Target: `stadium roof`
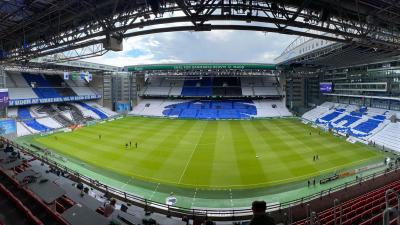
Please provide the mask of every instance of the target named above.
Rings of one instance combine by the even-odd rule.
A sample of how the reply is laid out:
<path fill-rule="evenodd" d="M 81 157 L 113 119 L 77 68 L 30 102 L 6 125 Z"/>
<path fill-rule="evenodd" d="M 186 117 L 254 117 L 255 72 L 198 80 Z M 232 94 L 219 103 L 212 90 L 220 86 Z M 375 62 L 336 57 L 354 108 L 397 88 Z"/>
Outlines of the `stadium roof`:
<path fill-rule="evenodd" d="M 123 69 L 122 68 L 115 66 L 102 64 L 98 63 L 82 61 L 83 60 L 65 61 L 58 61 L 54 59 L 54 55 L 50 56 L 47 56 L 38 58 L 31 60 L 32 63 L 47 64 L 51 64 L 66 67 L 78 68 L 94 70 L 102 71 L 117 72 L 121 71 Z"/>
<path fill-rule="evenodd" d="M 389 59 L 399 55 L 399 53 L 387 51 L 381 49 L 368 47 L 362 45 L 336 42 L 323 40 L 315 38 L 304 37 L 298 36 L 274 61 L 278 66 L 287 65 L 304 65 L 314 67 L 331 67 L 333 68 L 349 66 L 353 65 L 366 64 Z"/>
<path fill-rule="evenodd" d="M 225 70 L 275 70 L 276 66 L 273 64 L 267 64 L 245 63 L 184 63 L 180 64 L 161 64 L 141 65 L 127 66 L 123 69 L 130 72 L 139 71 L 172 70 L 220 70 L 218 69 Z"/>
<path fill-rule="evenodd" d="M 251 1 L 235 0 L 212 1 L 208 0 L 201 1 L 193 0 L 90 0 L 9 0 L 0 2 L 0 60 L 28 60 L 37 57 L 94 46 L 98 46 L 85 54 L 86 57 L 92 54 L 103 54 L 108 50 L 117 50 L 110 45 L 110 40 L 121 41 L 123 38 L 156 33 L 179 31 L 207 31 L 216 29 L 223 30 L 249 30 L 307 36 L 317 38 L 380 49 L 389 52 L 398 52 L 400 48 L 400 7 L 396 1 L 384 0 L 333 1 L 329 0 L 273 0 L 267 1 L 255 0 Z M 308 33 L 306 29 L 316 30 L 335 35 L 330 36 Z M 217 23 L 226 20 L 234 21 L 241 24 Z M 82 57 L 82 52 L 76 54 Z"/>
<path fill-rule="evenodd" d="M 314 50 L 299 54 L 299 49 L 302 49 L 306 46 L 300 45 L 288 51 L 282 53 L 275 61 L 279 66 L 288 65 L 300 65 L 312 67 L 337 68 L 363 64 L 367 64 L 390 59 L 398 58 L 396 53 L 383 51 L 376 49 L 369 48 L 364 46 L 355 45 L 339 43 L 332 43 L 326 46 L 314 49 Z"/>

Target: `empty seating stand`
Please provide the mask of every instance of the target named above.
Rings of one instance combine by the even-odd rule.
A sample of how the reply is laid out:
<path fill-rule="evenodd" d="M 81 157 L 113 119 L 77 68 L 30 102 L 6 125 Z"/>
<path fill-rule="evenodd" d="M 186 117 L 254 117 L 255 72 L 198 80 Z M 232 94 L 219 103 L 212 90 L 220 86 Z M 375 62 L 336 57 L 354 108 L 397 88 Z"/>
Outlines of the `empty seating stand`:
<path fill-rule="evenodd" d="M 373 130 L 378 127 L 380 123 L 382 123 L 383 120 L 382 119 L 378 119 L 374 117 L 375 118 L 369 119 L 365 122 L 360 124 L 353 129 L 364 133 L 369 133 Z"/>
<path fill-rule="evenodd" d="M 42 105 L 37 108 L 38 113 L 39 112 L 44 113 L 51 116 L 51 118 L 58 122 L 60 124 L 65 127 L 72 125 L 73 125 L 72 121 L 71 121 L 60 113 L 51 105 Z"/>
<path fill-rule="evenodd" d="M 204 79 L 194 80 L 185 80 L 183 86 L 181 94 L 183 96 L 193 97 L 204 96 L 212 96 L 212 87 L 211 78 L 202 78 Z"/>
<path fill-rule="evenodd" d="M 39 98 L 51 98 L 62 97 L 59 94 L 42 75 L 36 74 L 22 73 L 23 76 L 29 84 L 33 84 L 37 85 L 33 88 L 33 90 Z"/>
<path fill-rule="evenodd" d="M 212 91 L 214 96 L 229 96 L 233 97 L 238 96 L 242 96 L 242 91 L 240 82 L 240 78 L 232 77 L 216 77 L 214 78 L 213 79 L 213 87 Z"/>
<path fill-rule="evenodd" d="M 31 211 L 26 207 L 9 191 L 0 183 L 0 205 L 1 213 L 5 219 L 4 224 L 23 225 L 31 225 L 29 224 L 41 225 L 43 224 L 37 217 L 33 215 Z M 0 224 L 3 224 L 1 220 Z"/>
<path fill-rule="evenodd" d="M 344 104 L 332 103 L 327 102 L 322 105 L 315 108 L 304 114 L 302 117 L 307 120 L 314 122 L 321 127 L 332 130 L 367 141 L 382 130 L 389 122 L 388 118 L 396 112 L 393 111 L 375 108 L 370 108 Z"/>
<path fill-rule="evenodd" d="M 384 146 L 393 150 L 400 152 L 400 122 L 395 122 L 397 123 L 390 123 L 381 130 L 383 131 L 378 132 L 376 135 L 372 136 L 371 141 L 375 142 L 377 145 Z"/>
<path fill-rule="evenodd" d="M 193 101 L 168 105 L 163 112 L 163 116 L 183 118 L 204 119 L 242 119 L 249 118 L 253 116 L 257 115 L 257 110 L 252 101 L 236 100 L 217 100 L 213 101 L 209 100 L 197 100 Z"/>
<path fill-rule="evenodd" d="M 8 175 L 4 171 L 0 170 L 0 189 L 2 189 L 2 192 L 12 197 L 19 206 L 18 207 L 23 210 L 27 217 L 31 220 L 29 224 L 42 225 L 67 225 L 68 223 L 63 220 L 59 214 L 53 211 L 40 199 L 25 187 L 19 187 L 19 183 Z"/>
<path fill-rule="evenodd" d="M 85 108 L 92 111 L 97 114 L 100 118 L 101 119 L 105 119 L 109 117 L 104 113 L 98 109 L 87 104 L 82 102 L 78 102 L 78 104 L 84 108 Z"/>
<path fill-rule="evenodd" d="M 398 192 L 400 191 L 400 181 L 396 181 L 370 192 L 345 202 L 341 204 L 342 210 L 342 225 L 349 225 L 353 224 L 368 225 L 376 224 L 377 222 L 382 221 L 382 213 L 386 206 L 385 203 L 385 193 L 387 189 L 392 189 Z M 335 224 L 334 217 L 334 208 L 330 208 L 317 214 L 317 220 L 322 224 L 327 225 L 331 225 Z M 390 207 L 396 207 L 397 203 L 396 196 L 392 194 L 389 197 Z M 293 223 L 295 225 L 306 225 L 310 223 L 307 219 L 304 219 Z M 336 210 L 337 225 L 339 222 L 340 214 L 340 210 Z"/>
<path fill-rule="evenodd" d="M 51 130 L 53 130 L 52 129 L 36 121 L 31 115 L 28 107 L 19 107 L 18 110 L 18 116 L 25 124 L 33 129 L 41 132 L 45 132 Z"/>
<path fill-rule="evenodd" d="M 68 87 L 64 81 L 60 76 L 56 75 L 44 75 L 45 78 L 48 82 L 56 91 L 61 96 L 77 96 L 77 94 L 69 87 Z"/>
<path fill-rule="evenodd" d="M 333 120 L 343 113 L 345 111 L 342 109 L 335 109 L 337 110 L 329 114 L 324 116 L 325 117 L 320 118 L 320 120 L 328 122 Z"/>
<path fill-rule="evenodd" d="M 145 86 L 140 92 L 140 95 L 149 96 L 173 96 L 196 97 L 208 97 L 212 96 L 221 97 L 232 97 L 253 96 L 255 95 L 260 96 L 279 97 L 279 87 L 277 79 L 274 77 L 269 77 L 264 79 L 261 77 L 247 77 L 243 78 L 233 77 L 203 77 L 195 76 L 192 78 L 187 78 L 184 80 L 154 76 L 147 78 Z"/>
<path fill-rule="evenodd" d="M 9 90 L 9 106 L 28 105 L 39 102 L 40 103 L 56 102 L 73 101 L 77 100 L 76 96 L 81 96 L 85 99 L 99 99 L 101 96 L 91 89 L 86 81 L 80 79 L 75 81 L 69 80 L 64 80 L 63 77 L 57 74 L 48 75 L 27 73 L 23 72 L 7 72 L 7 87 Z"/>

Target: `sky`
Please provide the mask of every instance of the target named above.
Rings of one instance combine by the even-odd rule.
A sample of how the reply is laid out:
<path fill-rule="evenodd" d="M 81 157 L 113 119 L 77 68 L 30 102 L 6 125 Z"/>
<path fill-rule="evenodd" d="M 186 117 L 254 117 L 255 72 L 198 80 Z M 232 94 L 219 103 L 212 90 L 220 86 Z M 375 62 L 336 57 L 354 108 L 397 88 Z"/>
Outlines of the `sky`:
<path fill-rule="evenodd" d="M 153 34 L 149 35 L 134 37 L 124 40 L 124 51 L 118 52 L 109 52 L 102 56 L 84 60 L 87 61 L 116 66 L 136 65 L 162 63 L 184 63 L 207 62 L 235 62 L 258 63 L 273 63 L 275 58 L 279 56 L 282 52 L 296 37 L 282 34 L 251 31 L 241 31 L 216 30 L 205 32 L 180 32 Z"/>

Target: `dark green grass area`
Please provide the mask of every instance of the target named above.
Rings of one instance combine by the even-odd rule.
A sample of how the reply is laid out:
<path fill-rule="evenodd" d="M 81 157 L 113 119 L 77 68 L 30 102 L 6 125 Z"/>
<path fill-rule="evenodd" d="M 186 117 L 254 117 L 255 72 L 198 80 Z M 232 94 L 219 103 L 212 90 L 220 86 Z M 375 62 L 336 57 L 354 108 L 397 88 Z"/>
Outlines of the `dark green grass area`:
<path fill-rule="evenodd" d="M 32 141 L 61 154 L 122 176 L 158 183 L 181 187 L 209 189 L 241 189 L 267 187 L 275 185 L 295 182 L 324 174 L 330 173 L 381 159 L 385 156 L 363 144 L 353 144 L 346 142 L 343 138 L 339 138 L 306 125 L 295 119 L 275 119 L 232 121 L 217 121 L 187 120 L 135 117 L 125 117 L 125 118 L 82 128 L 73 132 L 61 133 L 40 137 L 35 137 Z M 319 160 L 314 162 L 312 157 L 319 154 Z M 134 147 L 137 141 L 138 147 Z"/>

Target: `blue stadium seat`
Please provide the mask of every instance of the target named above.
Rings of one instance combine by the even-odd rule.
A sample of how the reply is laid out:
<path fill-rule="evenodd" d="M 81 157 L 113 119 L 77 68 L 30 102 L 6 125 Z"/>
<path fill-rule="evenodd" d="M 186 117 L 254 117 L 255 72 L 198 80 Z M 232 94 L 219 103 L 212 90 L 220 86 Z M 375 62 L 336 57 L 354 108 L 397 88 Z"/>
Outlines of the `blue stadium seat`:
<path fill-rule="evenodd" d="M 320 118 L 320 120 L 324 121 L 329 122 L 336 118 L 337 117 L 343 113 L 339 111 L 335 111 L 331 113 L 324 116 L 325 117 Z"/>
<path fill-rule="evenodd" d="M 19 107 L 18 110 L 18 117 L 28 126 L 40 132 L 44 132 L 52 130 L 52 128 L 50 128 L 41 124 L 34 119 L 31 115 L 28 107 Z"/>
<path fill-rule="evenodd" d="M 190 104 L 191 103 L 185 103 L 187 102 L 184 103 L 170 106 L 173 108 L 179 109 L 177 108 L 181 109 L 185 109 L 189 108 Z"/>
<path fill-rule="evenodd" d="M 241 118 L 241 114 L 236 110 L 232 110 L 222 109 L 223 110 L 218 110 L 218 118 L 223 119 L 237 118 Z"/>
<path fill-rule="evenodd" d="M 351 114 L 350 115 L 354 116 L 355 117 L 360 117 L 360 119 L 363 115 L 363 113 L 354 111 L 349 113 Z"/>
<path fill-rule="evenodd" d="M 194 109 L 187 109 L 183 110 L 179 115 L 179 118 L 196 118 L 198 113 L 198 110 Z"/>
<path fill-rule="evenodd" d="M 367 112 L 367 107 L 360 107 L 359 111 L 362 115 L 363 114 Z"/>
<path fill-rule="evenodd" d="M 382 121 L 386 119 L 386 116 L 384 115 L 377 115 L 373 117 L 373 119 Z"/>
<path fill-rule="evenodd" d="M 49 83 L 43 76 L 38 74 L 22 73 L 22 74 L 24 78 L 29 84 L 33 83 L 37 84 L 35 88 L 32 88 L 33 90 L 39 98 L 52 98 L 61 97 L 61 96 Z"/>
<path fill-rule="evenodd" d="M 346 121 L 346 122 L 343 126 L 343 127 L 347 127 L 349 126 L 360 119 L 361 119 L 360 117 L 356 117 L 351 115 L 345 115 L 345 116 L 335 121 L 334 120 L 334 124 L 338 124 L 344 121 Z"/>
<path fill-rule="evenodd" d="M 191 109 L 208 109 L 210 108 L 210 104 L 209 104 L 206 102 L 200 103 L 196 102 L 192 102 L 188 104 L 188 107 Z"/>
<path fill-rule="evenodd" d="M 216 101 L 212 102 L 212 108 L 215 109 L 232 109 L 233 107 L 233 102 L 231 101 L 221 101 L 217 102 Z"/>
<path fill-rule="evenodd" d="M 183 96 L 212 96 L 212 82 L 210 78 L 204 78 L 200 80 L 185 80 L 184 83 L 181 94 Z"/>
<path fill-rule="evenodd" d="M 208 119 L 244 119 L 249 118 L 257 114 L 257 110 L 255 106 L 252 101 L 234 100 L 195 100 L 190 102 L 185 102 L 166 106 L 163 112 L 163 116 L 183 118 Z M 180 109 L 183 111 L 178 111 L 175 109 Z"/>
<path fill-rule="evenodd" d="M 109 117 L 104 113 L 97 109 L 87 104 L 82 102 L 78 102 L 79 105 L 87 109 L 92 111 L 97 114 L 100 118 L 101 119 L 105 119 Z"/>
<path fill-rule="evenodd" d="M 379 126 L 379 124 L 383 122 L 382 120 L 370 119 L 368 119 L 368 120 L 360 124 L 353 128 L 354 130 L 362 132 L 366 134 L 368 134 L 372 131 Z"/>
<path fill-rule="evenodd" d="M 198 113 L 197 117 L 195 118 L 200 119 L 216 119 L 218 118 L 217 113 L 217 111 L 215 110 L 200 110 Z"/>
<path fill-rule="evenodd" d="M 171 109 L 169 112 L 168 116 L 172 116 L 176 115 L 179 116 L 180 115 L 182 111 L 185 111 L 182 109 L 176 108 L 178 109 Z"/>
<path fill-rule="evenodd" d="M 360 109 L 356 111 L 351 112 L 347 114 L 345 109 L 336 108 L 334 112 L 328 114 L 320 118 L 317 118 L 315 122 L 318 124 L 325 126 L 330 129 L 345 133 L 351 136 L 361 138 L 366 137 L 372 134 L 375 129 L 382 123 L 383 123 L 386 118 L 386 114 L 387 112 L 382 115 L 376 115 L 372 117 L 368 117 L 368 107 L 360 107 Z M 361 120 L 365 120 L 360 123 L 354 126 L 353 124 Z M 346 112 L 346 115 L 342 114 Z M 339 115 L 343 115 L 342 117 Z"/>

